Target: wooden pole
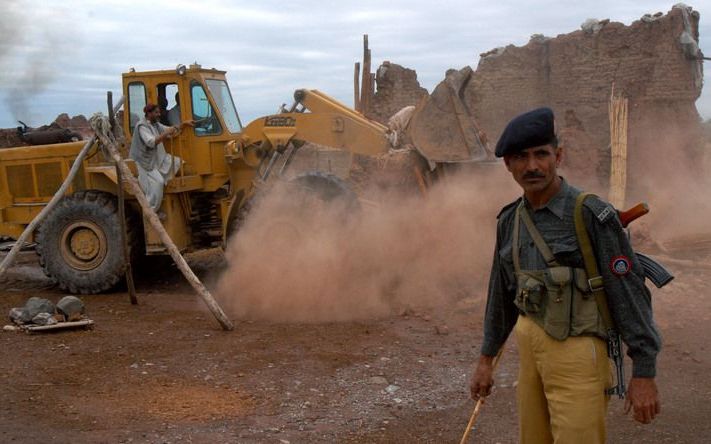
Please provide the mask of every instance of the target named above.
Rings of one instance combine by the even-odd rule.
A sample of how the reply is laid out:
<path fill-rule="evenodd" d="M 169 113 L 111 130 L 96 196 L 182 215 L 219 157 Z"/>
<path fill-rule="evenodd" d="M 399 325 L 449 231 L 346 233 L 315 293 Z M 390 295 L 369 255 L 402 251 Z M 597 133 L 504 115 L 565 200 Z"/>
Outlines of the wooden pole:
<path fill-rule="evenodd" d="M 97 137 L 93 136 L 90 140 L 87 141 L 75 159 L 69 172 L 63 183 L 48 203 L 32 221 L 27 226 L 21 235 L 16 241 L 11 250 L 0 265 L 0 277 L 4 274 L 14 261 L 19 251 L 39 224 L 64 196 L 82 165 L 84 159 L 89 151 L 97 141 Z M 114 108 L 114 112 L 118 110 L 123 104 L 124 98 L 122 97 Z"/>
<path fill-rule="evenodd" d="M 110 154 L 115 163 L 120 169 L 130 193 L 136 198 L 150 224 L 158 234 L 161 241 L 165 246 L 178 268 L 205 303 L 223 329 L 229 331 L 234 329 L 234 325 L 227 317 L 217 302 L 195 274 L 194 274 L 163 226 L 157 215 L 150 205 L 137 180 L 131 173 L 121 156 L 114 140 L 105 132 L 100 130 L 101 123 L 96 121 L 104 116 L 96 116 L 91 118 L 92 126 L 100 141 Z"/>
<path fill-rule="evenodd" d="M 360 62 L 356 62 L 354 68 L 354 109 L 357 111 L 361 111 L 360 98 L 360 87 L 359 83 L 360 77 Z"/>
<path fill-rule="evenodd" d="M 121 230 L 125 267 L 125 278 L 131 304 L 136 306 L 138 303 L 132 271 L 132 267 L 130 253 L 127 236 L 127 228 L 125 216 L 125 202 L 121 170 L 116 163 L 118 205 L 119 211 L 119 216 L 121 223 Z"/>
<path fill-rule="evenodd" d="M 361 110 L 359 111 L 363 114 L 367 114 L 370 99 L 369 95 L 370 89 L 369 82 L 370 84 L 370 72 L 371 68 L 370 59 L 370 51 L 368 47 L 368 35 L 364 33 L 363 40 L 363 66 L 361 86 L 360 97 L 360 104 Z"/>
<path fill-rule="evenodd" d="M 121 234 L 125 268 L 125 278 L 131 304 L 138 305 L 132 273 L 132 268 L 130 254 L 130 250 L 128 244 L 127 228 L 125 214 L 125 202 L 123 188 L 121 171 L 117 164 L 115 165 L 117 178 L 117 193 L 118 201 L 119 219 L 121 226 Z M 112 134 L 114 133 L 115 123 L 115 116 L 113 110 L 113 100 L 112 91 L 107 91 L 107 101 L 109 117 L 109 121 Z"/>

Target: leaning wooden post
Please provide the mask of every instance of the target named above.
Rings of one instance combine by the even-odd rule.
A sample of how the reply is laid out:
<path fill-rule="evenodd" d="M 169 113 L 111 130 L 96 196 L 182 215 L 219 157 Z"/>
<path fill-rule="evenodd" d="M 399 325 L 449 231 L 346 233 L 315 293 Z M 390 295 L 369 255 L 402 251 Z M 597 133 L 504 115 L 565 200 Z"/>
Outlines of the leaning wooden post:
<path fill-rule="evenodd" d="M 138 304 L 133 277 L 132 270 L 130 251 L 128 244 L 127 228 L 125 214 L 125 203 L 121 170 L 116 163 L 117 186 L 117 190 L 119 217 L 121 228 L 121 232 L 125 269 L 125 278 L 131 304 L 136 305 Z M 115 124 L 115 116 L 113 108 L 113 100 L 112 91 L 107 91 L 107 101 L 110 127 L 112 134 L 114 134 Z"/>
<path fill-rule="evenodd" d="M 223 329 L 229 331 L 234 329 L 234 325 L 227 317 L 217 302 L 195 274 L 194 274 L 163 226 L 157 215 L 150 205 L 137 180 L 132 174 L 122 158 L 112 134 L 108 128 L 108 119 L 104 116 L 97 113 L 90 120 L 91 125 L 100 141 L 107 150 L 114 161 L 119 168 L 129 191 L 137 200 L 150 224 L 158 234 L 161 241 L 165 246 L 178 268 L 205 303 Z"/>

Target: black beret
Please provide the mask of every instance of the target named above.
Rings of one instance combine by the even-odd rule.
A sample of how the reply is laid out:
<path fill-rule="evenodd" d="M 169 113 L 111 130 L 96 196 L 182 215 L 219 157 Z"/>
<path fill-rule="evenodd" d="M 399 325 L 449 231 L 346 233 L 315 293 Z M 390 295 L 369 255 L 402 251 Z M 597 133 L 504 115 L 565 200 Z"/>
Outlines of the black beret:
<path fill-rule="evenodd" d="M 545 145 L 550 143 L 556 139 L 554 128 L 554 115 L 552 110 L 546 107 L 542 107 L 519 115 L 512 119 L 507 125 L 498 141 L 495 151 L 496 157 L 501 157 L 529 148 Z"/>

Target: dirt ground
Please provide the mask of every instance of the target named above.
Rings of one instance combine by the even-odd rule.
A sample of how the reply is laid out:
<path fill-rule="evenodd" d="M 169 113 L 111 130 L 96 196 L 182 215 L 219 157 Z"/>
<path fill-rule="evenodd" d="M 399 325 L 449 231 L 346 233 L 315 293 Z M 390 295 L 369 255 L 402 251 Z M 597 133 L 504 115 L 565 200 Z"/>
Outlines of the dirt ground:
<path fill-rule="evenodd" d="M 280 324 L 238 321 L 234 332 L 223 332 L 177 272 L 169 270 L 137 283 L 139 305 L 132 306 L 125 292 L 82 297 L 95 324 L 94 330 L 41 334 L 1 331 L 0 390 L 0 442 L 185 443 L 419 442 L 430 443 L 459 442 L 473 405 L 467 394 L 467 380 L 479 350 L 484 302 L 481 295 L 472 295 L 437 310 L 411 309 L 369 322 L 317 324 Z M 711 314 L 709 270 L 672 266 L 677 278 L 668 288 L 654 292 L 656 316 L 665 343 L 658 367 L 663 412 L 652 425 L 642 426 L 623 414 L 623 401 L 612 399 L 609 414 L 609 442 L 682 443 L 707 442 L 711 429 L 711 365 L 706 342 Z M 497 386 L 478 421 L 469 442 L 516 443 L 515 385 L 517 365 L 515 344 L 509 343 L 497 373 Z M 24 252 L 15 267 L 0 282 L 0 313 L 21 305 L 32 295 L 56 301 L 64 295 L 42 275 L 33 252 Z M 224 264 L 219 253 L 190 259 L 200 275 L 209 283 Z"/>

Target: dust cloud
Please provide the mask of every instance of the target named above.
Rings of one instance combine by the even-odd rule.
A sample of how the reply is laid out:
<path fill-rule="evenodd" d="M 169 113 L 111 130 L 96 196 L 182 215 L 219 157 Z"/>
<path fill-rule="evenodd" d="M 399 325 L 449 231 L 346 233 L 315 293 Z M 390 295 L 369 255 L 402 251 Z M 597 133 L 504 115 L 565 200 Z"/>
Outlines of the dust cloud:
<path fill-rule="evenodd" d="M 30 103 L 39 94 L 46 90 L 50 83 L 60 75 L 58 67 L 65 66 L 67 61 L 74 57 L 77 47 L 78 21 L 72 12 L 62 7 L 39 7 L 25 0 L 4 0 L 0 7 L 0 61 L 3 65 L 3 86 L 6 104 L 15 119 L 19 119 L 31 124 L 32 116 Z"/>
<path fill-rule="evenodd" d="M 502 206 L 515 199 L 519 191 L 502 164 L 486 166 L 486 171 L 447 177 L 429 190 L 427 195 L 389 196 L 380 202 L 361 204 L 361 210 L 344 215 L 338 205 L 318 205 L 296 201 L 288 187 L 276 188 L 252 211 L 245 224 L 231 240 L 227 252 L 229 266 L 220 279 L 216 294 L 229 314 L 239 319 L 256 319 L 283 322 L 326 322 L 360 320 L 389 315 L 410 308 L 443 308 L 461 298 L 485 296 L 495 237 L 496 215 Z"/>
<path fill-rule="evenodd" d="M 629 165 L 634 175 L 627 178 L 631 184 L 627 207 L 631 206 L 640 201 L 649 202 L 650 213 L 641 220 L 643 226 L 647 226 L 650 234 L 656 241 L 662 244 L 692 235 L 707 235 L 711 233 L 708 222 L 711 217 L 711 201 L 708 197 L 711 186 L 711 146 L 700 139 L 690 138 L 688 134 L 680 134 L 668 133 L 664 140 L 645 145 L 644 152 L 629 160 Z M 634 222 L 631 226 L 633 234 L 638 224 Z"/>

